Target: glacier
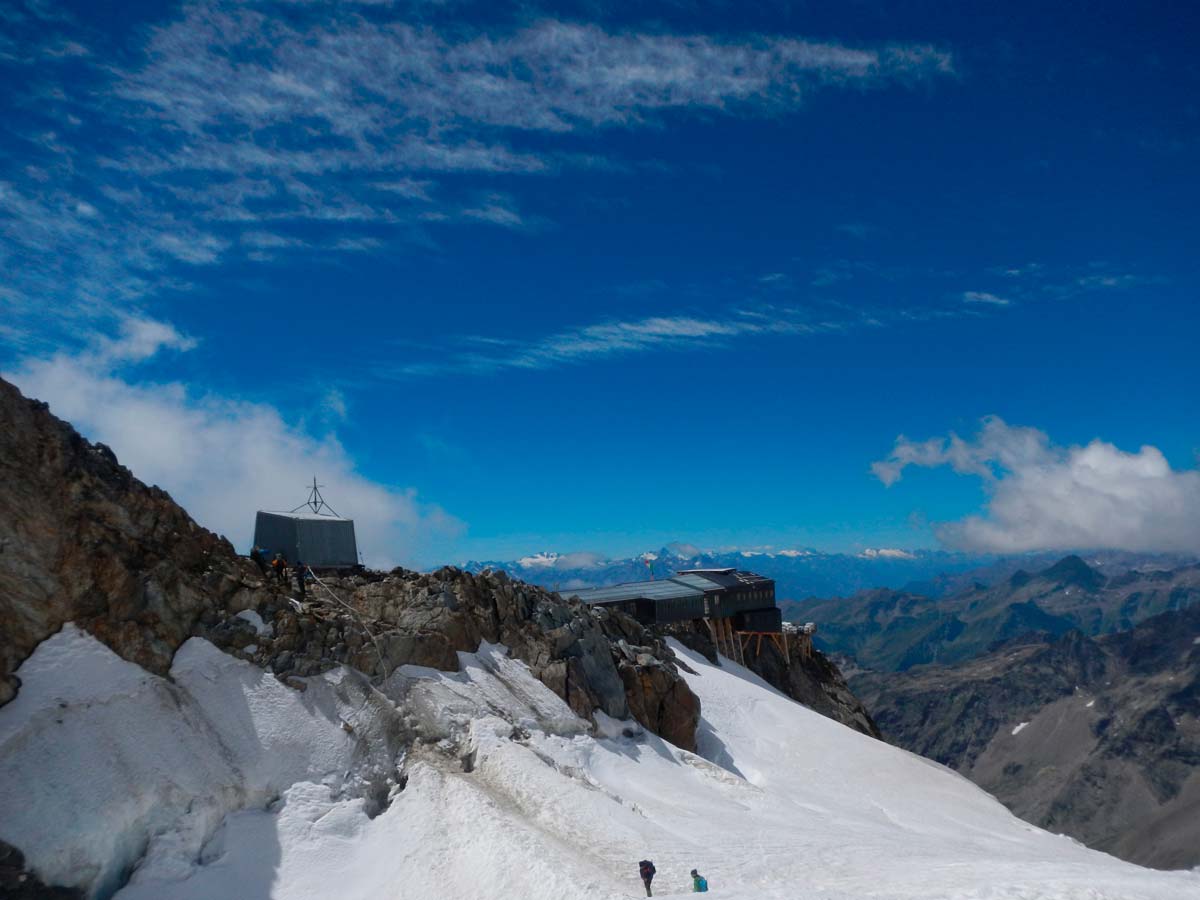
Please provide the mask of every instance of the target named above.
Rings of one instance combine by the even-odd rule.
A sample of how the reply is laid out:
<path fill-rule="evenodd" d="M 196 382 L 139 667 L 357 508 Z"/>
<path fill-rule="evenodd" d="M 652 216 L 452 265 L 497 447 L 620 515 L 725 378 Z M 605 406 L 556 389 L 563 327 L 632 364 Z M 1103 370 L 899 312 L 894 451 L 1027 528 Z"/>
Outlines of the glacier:
<path fill-rule="evenodd" d="M 451 673 L 406 666 L 377 687 L 347 667 L 306 679 L 302 691 L 196 637 L 181 646 L 167 679 L 128 663 L 70 624 L 38 647 L 20 668 L 21 692 L 0 713 L 0 838 L 23 850 L 29 866 L 49 883 L 79 886 L 91 897 L 124 900 L 302 900 L 395 897 L 416 900 L 619 898 L 643 896 L 636 861 L 656 861 L 655 897 L 688 894 L 692 867 L 704 872 L 714 895 L 740 900 L 806 897 L 830 900 L 1162 900 L 1200 896 L 1200 873 L 1145 870 L 1026 824 L 973 784 L 939 765 L 873 739 L 810 711 L 727 659 L 719 666 L 672 642 L 702 709 L 698 754 L 686 753 L 630 722 L 585 722 L 498 644 L 459 654 L 460 671 Z"/>

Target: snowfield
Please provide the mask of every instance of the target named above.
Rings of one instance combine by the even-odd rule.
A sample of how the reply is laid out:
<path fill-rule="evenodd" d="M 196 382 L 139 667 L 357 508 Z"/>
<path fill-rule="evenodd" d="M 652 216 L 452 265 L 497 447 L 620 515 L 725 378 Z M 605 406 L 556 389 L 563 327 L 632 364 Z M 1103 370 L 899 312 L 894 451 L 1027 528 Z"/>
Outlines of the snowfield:
<path fill-rule="evenodd" d="M 71 625 L 40 646 L 20 670 L 21 693 L 0 711 L 0 838 L 19 847 L 44 879 L 124 900 L 383 900 L 474 900 L 484 897 L 554 900 L 643 896 L 636 861 L 648 857 L 656 862 L 655 897 L 688 894 L 693 866 L 707 876 L 712 894 L 728 898 L 831 900 L 1159 900 L 1200 896 L 1200 873 L 1144 870 L 1020 822 L 991 797 L 945 768 L 860 734 L 800 706 L 732 662 L 718 668 L 676 644 L 673 649 L 695 671 L 686 678 L 703 703 L 700 755 L 686 754 L 635 726 L 600 717 L 598 735 L 499 646 L 461 655 L 458 674 L 404 667 L 377 691 L 345 668 L 310 679 L 302 692 L 196 638 L 183 645 L 167 681 L 124 661 Z M 407 750 L 415 729 L 427 740 Z"/>

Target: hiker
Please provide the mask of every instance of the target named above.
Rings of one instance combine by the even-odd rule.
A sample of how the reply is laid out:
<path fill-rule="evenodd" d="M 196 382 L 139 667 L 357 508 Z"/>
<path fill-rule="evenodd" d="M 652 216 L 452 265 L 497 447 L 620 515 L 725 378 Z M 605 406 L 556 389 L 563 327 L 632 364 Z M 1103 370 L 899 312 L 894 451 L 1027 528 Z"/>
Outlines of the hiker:
<path fill-rule="evenodd" d="M 294 567 L 294 572 L 301 601 L 304 600 L 306 595 L 306 568 L 302 562 L 298 561 Z"/>
<path fill-rule="evenodd" d="M 656 872 L 653 862 L 649 860 L 643 860 L 639 862 L 639 873 L 644 884 L 647 897 L 652 897 L 651 883 Z"/>
<path fill-rule="evenodd" d="M 250 558 L 258 568 L 261 576 L 265 578 L 267 575 L 267 566 L 262 550 L 258 545 L 254 545 L 250 554 Z"/>
<path fill-rule="evenodd" d="M 696 869 L 692 869 L 690 873 L 693 881 L 693 892 L 707 892 L 708 890 L 707 880 L 701 875 L 700 875 Z"/>
<path fill-rule="evenodd" d="M 277 582 L 281 583 L 285 583 L 286 579 L 286 564 L 281 553 L 276 553 L 274 558 L 271 563 L 271 567 L 276 577 Z"/>

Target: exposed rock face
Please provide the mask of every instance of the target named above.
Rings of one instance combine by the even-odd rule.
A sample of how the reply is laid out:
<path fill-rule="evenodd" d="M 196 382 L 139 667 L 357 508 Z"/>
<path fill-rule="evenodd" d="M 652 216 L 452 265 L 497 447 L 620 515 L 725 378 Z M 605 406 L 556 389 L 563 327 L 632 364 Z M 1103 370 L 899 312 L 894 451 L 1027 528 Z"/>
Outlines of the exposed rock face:
<path fill-rule="evenodd" d="M 40 403 L 24 399 L 12 385 L 0 380 L 0 624 L 0 705 L 13 698 L 17 685 L 12 673 L 40 642 L 72 619 L 129 660 L 164 675 L 177 648 L 190 635 L 204 611 L 220 608 L 241 589 L 238 560 L 227 541 L 197 526 L 164 491 L 143 485 L 118 463 L 107 446 L 87 442 Z"/>
<path fill-rule="evenodd" d="M 1143 865 L 1167 868 L 1190 867 L 1200 862 L 1200 606 L 1154 616 L 1132 630 L 1092 640 L 1075 630 L 1059 637 L 1033 636 L 1011 642 L 977 659 L 949 667 L 922 666 L 903 673 L 859 672 L 850 681 L 872 711 L 886 739 L 959 770 L 1027 820 Z"/>
<path fill-rule="evenodd" d="M 685 749 L 694 750 L 700 704 L 678 673 L 674 656 L 665 645 L 628 616 L 564 600 L 546 590 L 511 580 L 503 572 L 472 574 L 449 566 L 427 574 L 404 571 L 322 578 L 323 585 L 308 588 L 309 601 L 299 613 L 283 596 L 266 600 L 258 610 L 271 627 L 261 635 L 244 619 L 222 624 L 218 638 L 226 647 L 253 647 L 252 658 L 283 675 L 311 675 L 343 662 L 372 675 L 388 676 L 399 665 L 412 664 L 452 671 L 458 669 L 457 651 L 474 652 L 482 641 L 503 644 L 581 717 L 588 718 L 597 707 L 618 720 L 631 715 L 645 727 Z"/>
<path fill-rule="evenodd" d="M 747 666 L 793 698 L 819 713 L 866 734 L 879 738 L 880 733 L 867 708 L 854 693 L 837 667 L 826 655 L 804 644 L 795 634 L 788 635 L 790 664 L 786 661 L 772 642 L 763 641 L 760 652 L 746 658 Z"/>
<path fill-rule="evenodd" d="M 482 640 L 504 644 L 579 715 L 588 718 L 597 707 L 617 719 L 633 714 L 644 726 L 692 751 L 700 704 L 677 673 L 672 652 L 629 618 L 590 609 L 499 573 L 473 575 L 448 567 L 426 575 L 400 570 L 324 580 L 329 589 L 312 585 L 304 605 L 290 599 L 294 588 L 268 582 L 224 540 L 199 526 L 162 490 L 141 484 L 103 445 L 90 444 L 38 402 L 27 400 L 12 386 L 0 380 L 0 621 L 5 629 L 0 646 L 0 705 L 8 701 L 19 687 L 12 673 L 40 642 L 72 620 L 128 660 L 165 675 L 177 648 L 194 634 L 275 671 L 281 678 L 312 675 L 344 662 L 380 680 L 405 663 L 457 671 L 457 651 L 475 652 Z"/>

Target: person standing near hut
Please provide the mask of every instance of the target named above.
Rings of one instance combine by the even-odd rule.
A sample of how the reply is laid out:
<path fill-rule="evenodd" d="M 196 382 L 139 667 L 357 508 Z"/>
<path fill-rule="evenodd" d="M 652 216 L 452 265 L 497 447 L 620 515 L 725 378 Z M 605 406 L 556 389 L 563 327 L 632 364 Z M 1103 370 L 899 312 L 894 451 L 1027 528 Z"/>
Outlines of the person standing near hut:
<path fill-rule="evenodd" d="M 276 553 L 274 558 L 271 563 L 271 567 L 278 583 L 282 584 L 286 582 L 286 564 L 281 553 Z"/>
<path fill-rule="evenodd" d="M 254 545 L 250 554 L 250 558 L 255 564 L 259 570 L 262 577 L 266 578 L 268 573 L 267 566 L 262 550 L 258 545 Z"/>
<path fill-rule="evenodd" d="M 639 873 L 644 884 L 647 897 L 652 897 L 651 883 L 656 872 L 653 862 L 649 860 L 642 860 L 639 864 Z"/>
<path fill-rule="evenodd" d="M 296 579 L 299 598 L 303 602 L 306 598 L 306 577 L 307 573 L 305 565 L 301 561 L 297 561 L 294 567 L 294 574 Z"/>

